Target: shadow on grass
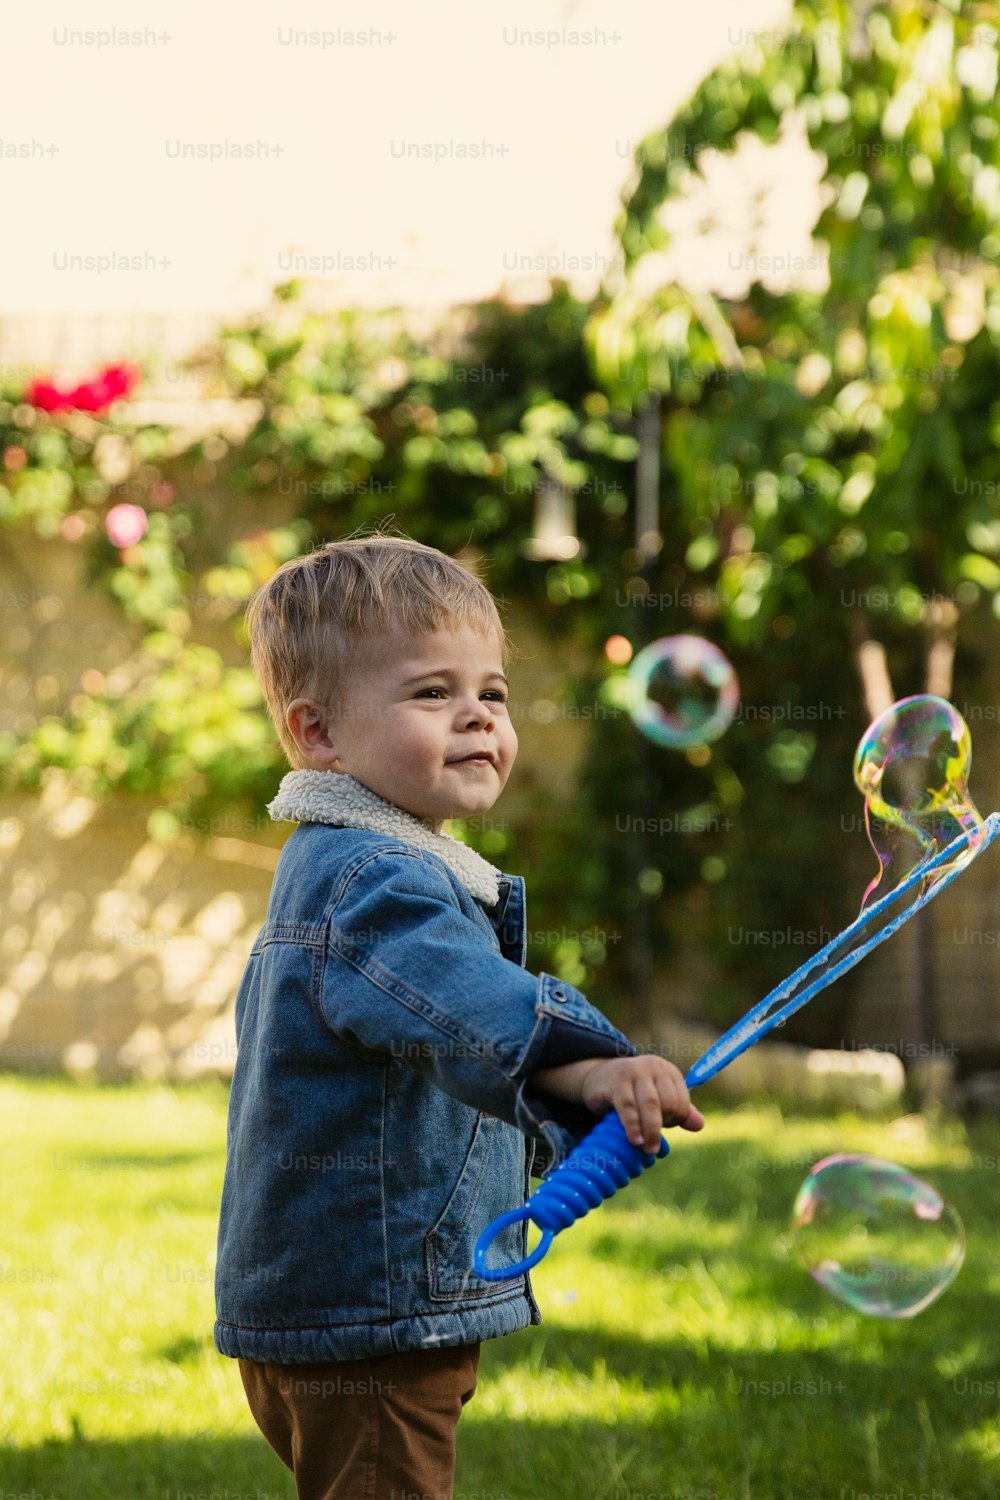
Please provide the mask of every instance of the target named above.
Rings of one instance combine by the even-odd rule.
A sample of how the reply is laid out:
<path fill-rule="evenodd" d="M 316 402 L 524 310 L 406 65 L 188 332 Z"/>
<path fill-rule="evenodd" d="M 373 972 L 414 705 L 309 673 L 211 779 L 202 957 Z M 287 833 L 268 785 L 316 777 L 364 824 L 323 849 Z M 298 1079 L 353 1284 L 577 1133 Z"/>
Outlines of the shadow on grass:
<path fill-rule="evenodd" d="M 614 1327 L 606 1312 L 591 1328 L 581 1299 L 551 1320 L 542 1294 L 544 1325 L 483 1343 L 479 1387 L 459 1426 L 456 1500 L 764 1500 L 1000 1500 L 997 1466 L 996 1271 L 996 1169 L 912 1167 L 938 1187 L 966 1219 L 970 1255 L 953 1288 L 917 1319 L 885 1322 L 849 1312 L 816 1286 L 793 1257 L 780 1251 L 794 1196 L 812 1161 L 782 1157 L 780 1132 L 771 1143 L 773 1158 L 751 1140 L 686 1142 L 674 1131 L 671 1155 L 587 1220 L 588 1285 L 612 1284 L 617 1269 L 659 1286 L 656 1307 L 698 1303 L 700 1333 L 685 1338 L 683 1320 L 665 1332 L 654 1311 L 640 1333 Z M 121 1439 L 77 1437 L 0 1450 L 0 1490 L 45 1500 L 295 1500 L 295 1483 L 245 1414 L 247 1430 L 175 1438 L 152 1433 Z M 158 1350 L 159 1357 L 186 1366 L 213 1346 L 209 1336 L 178 1336 Z M 525 1395 L 496 1412 L 486 1398 L 500 1381 Z M 613 1397 L 605 1386 L 612 1380 L 636 1383 L 645 1395 Z M 572 1382 L 573 1398 L 550 1398 L 548 1375 L 555 1390 Z M 983 1162 L 1000 1159 L 993 1137 Z M 579 1387 L 593 1377 L 593 1396 Z"/>
<path fill-rule="evenodd" d="M 727 1500 L 865 1500 L 876 1495 L 928 1500 L 998 1500 L 996 1468 L 970 1448 L 970 1435 L 995 1424 L 996 1400 L 939 1377 L 927 1352 L 935 1346 L 931 1331 L 920 1336 L 927 1349 L 914 1346 L 915 1324 L 893 1324 L 883 1357 L 874 1359 L 840 1347 L 737 1351 L 694 1346 L 682 1337 L 649 1339 L 586 1328 L 537 1327 L 483 1344 L 478 1384 L 484 1397 L 503 1374 L 522 1375 L 528 1410 L 516 1414 L 489 1412 L 482 1401 L 471 1401 L 459 1426 L 455 1500 Z M 50 1500 L 294 1500 L 294 1482 L 260 1435 L 90 1439 L 80 1431 L 76 1438 L 0 1452 L 3 1490 Z M 652 1413 L 644 1396 L 630 1415 L 626 1402 L 602 1417 L 575 1399 L 551 1411 L 539 1377 L 590 1378 L 600 1364 L 610 1376 L 631 1381 L 662 1406 Z M 183 1359 L 199 1348 L 199 1340 L 178 1340 L 165 1355 Z M 972 1295 L 955 1316 L 963 1328 L 977 1306 Z"/>
<path fill-rule="evenodd" d="M 133 1153 L 119 1153 L 107 1151 L 93 1152 L 68 1148 L 55 1154 L 55 1165 L 59 1167 L 59 1156 L 67 1157 L 72 1165 L 79 1159 L 85 1166 L 91 1161 L 98 1161 L 102 1170 L 132 1169 L 153 1170 L 192 1165 L 208 1159 L 214 1159 L 218 1153 L 210 1150 L 176 1152 L 171 1154 Z"/>
<path fill-rule="evenodd" d="M 1000 1493 L 995 1462 L 974 1452 L 974 1434 L 996 1424 L 996 1399 L 959 1395 L 953 1387 L 943 1400 L 934 1371 L 913 1369 L 902 1355 L 884 1365 L 818 1350 L 697 1354 L 684 1342 L 647 1344 L 624 1337 L 561 1330 L 548 1336 L 540 1360 L 532 1346 L 545 1340 L 544 1329 L 531 1329 L 519 1349 L 487 1345 L 480 1363 L 480 1382 L 486 1387 L 493 1372 L 524 1370 L 526 1383 L 541 1370 L 588 1376 L 600 1361 L 615 1375 L 638 1381 L 646 1393 L 664 1393 L 663 1414 L 617 1412 L 604 1422 L 564 1414 L 547 1422 L 542 1403 L 521 1417 L 478 1416 L 471 1402 L 467 1425 L 460 1427 L 457 1495 L 529 1500 L 541 1495 L 578 1495 L 594 1500 L 818 1500 L 996 1500 Z"/>
<path fill-rule="evenodd" d="M 544 1396 L 524 1415 L 478 1413 L 473 1399 L 459 1424 L 455 1500 L 728 1500 L 865 1500 L 874 1496 L 919 1496 L 921 1500 L 998 1500 L 995 1471 L 962 1448 L 962 1433 L 938 1410 L 930 1434 L 913 1403 L 913 1388 L 898 1390 L 894 1370 L 880 1373 L 874 1385 L 869 1367 L 835 1358 L 777 1353 L 730 1360 L 695 1360 L 681 1344 L 665 1350 L 633 1340 L 559 1333 L 542 1364 L 558 1372 L 587 1371 L 602 1358 L 611 1369 L 639 1377 L 648 1391 L 684 1381 L 684 1399 L 670 1415 L 546 1415 Z M 50 1500 L 295 1500 L 294 1481 L 260 1436 L 138 1437 L 119 1442 L 82 1435 L 0 1452 L 4 1490 Z M 480 1388 L 486 1392 L 496 1370 L 524 1364 L 526 1376 L 539 1373 L 529 1349 L 509 1349 L 491 1340 L 480 1366 Z M 534 1330 L 519 1337 L 518 1345 L 532 1345 Z"/>
<path fill-rule="evenodd" d="M 647 1338 L 609 1328 L 608 1301 L 597 1302 L 597 1328 L 578 1299 L 559 1321 L 484 1346 L 480 1378 L 498 1371 L 523 1378 L 526 1391 L 541 1368 L 587 1379 L 600 1361 L 607 1376 L 640 1382 L 645 1393 L 664 1392 L 662 1418 L 628 1417 L 627 1392 L 618 1399 L 615 1419 L 600 1428 L 566 1419 L 546 1430 L 543 1411 L 528 1411 L 504 1448 L 502 1422 L 469 1414 L 486 1448 L 496 1445 L 496 1474 L 512 1475 L 511 1497 L 533 1494 L 521 1455 L 542 1445 L 553 1457 L 552 1479 L 575 1472 L 587 1496 L 621 1500 L 722 1500 L 752 1497 L 862 1500 L 875 1495 L 899 1500 L 998 1500 L 996 1327 L 1000 1311 L 991 1226 L 995 1216 L 995 1171 L 913 1165 L 959 1208 L 970 1231 L 968 1258 L 953 1287 L 915 1319 L 875 1319 L 847 1309 L 813 1282 L 788 1244 L 790 1207 L 812 1160 L 786 1160 L 737 1141 L 699 1144 L 686 1158 L 673 1155 L 602 1208 L 586 1228 L 585 1256 L 601 1268 L 587 1279 L 596 1301 L 605 1275 L 609 1297 L 617 1279 L 656 1288 Z M 686 1303 L 699 1305 L 701 1336 L 662 1333 L 655 1309 Z M 470 1496 L 487 1484 L 488 1470 L 466 1449 L 465 1490 Z M 705 1241 L 705 1223 L 731 1228 L 723 1243 Z M 574 1443 L 588 1443 L 589 1468 L 573 1457 Z"/>
<path fill-rule="evenodd" d="M 207 1434 L 188 1437 L 162 1437 L 155 1434 L 123 1440 L 92 1438 L 82 1433 L 68 1440 L 51 1439 L 30 1448 L 0 1447 L 1 1493 L 25 1494 L 28 1500 L 184 1500 L 193 1496 L 203 1500 L 296 1500 L 295 1481 L 260 1435 L 221 1437 Z"/>
<path fill-rule="evenodd" d="M 196 1361 L 208 1350 L 214 1350 L 214 1343 L 212 1337 L 200 1337 L 185 1335 L 168 1344 L 160 1346 L 155 1352 L 156 1356 L 177 1364 Z"/>

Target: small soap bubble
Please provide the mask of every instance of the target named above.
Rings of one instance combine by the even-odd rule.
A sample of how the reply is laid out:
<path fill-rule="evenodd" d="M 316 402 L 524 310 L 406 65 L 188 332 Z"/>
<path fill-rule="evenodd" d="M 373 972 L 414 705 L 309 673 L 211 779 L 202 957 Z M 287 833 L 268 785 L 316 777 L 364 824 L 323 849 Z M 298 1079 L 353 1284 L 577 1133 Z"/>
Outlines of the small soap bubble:
<path fill-rule="evenodd" d="M 966 723 L 954 706 L 937 696 L 924 694 L 909 697 L 892 704 L 868 728 L 856 748 L 853 779 L 866 798 L 865 815 L 869 839 L 879 861 L 879 871 L 864 893 L 862 908 L 866 905 L 886 870 L 916 851 L 920 860 L 928 860 L 965 832 L 968 844 L 954 857 L 956 862 L 965 863 L 973 856 L 981 841 L 984 824 L 967 791 L 971 760 L 971 737 Z M 941 878 L 945 867 L 933 871 L 933 881 Z"/>
<path fill-rule="evenodd" d="M 653 742 L 666 748 L 683 749 L 708 743 L 720 738 L 732 721 L 739 703 L 739 690 L 735 671 L 725 655 L 712 643 L 698 636 L 684 634 L 659 639 L 638 652 L 628 668 L 629 710 L 635 725 Z"/>
<path fill-rule="evenodd" d="M 958 1212 L 931 1186 L 894 1163 L 867 1155 L 837 1154 L 815 1164 L 799 1191 L 792 1212 L 793 1235 L 798 1253 L 815 1280 L 841 1302 L 866 1315 L 894 1319 L 911 1318 L 934 1302 L 956 1278 L 965 1256 L 964 1230 Z"/>

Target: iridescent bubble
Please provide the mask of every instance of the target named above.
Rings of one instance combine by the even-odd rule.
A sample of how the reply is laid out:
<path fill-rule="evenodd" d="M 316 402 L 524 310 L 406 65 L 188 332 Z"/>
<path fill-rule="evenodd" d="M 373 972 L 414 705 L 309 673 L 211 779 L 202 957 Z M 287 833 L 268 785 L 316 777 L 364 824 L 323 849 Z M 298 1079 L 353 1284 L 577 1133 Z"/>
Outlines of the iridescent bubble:
<path fill-rule="evenodd" d="M 799 1253 L 814 1279 L 840 1301 L 869 1316 L 899 1319 L 914 1316 L 935 1301 L 954 1280 L 965 1258 L 965 1238 L 960 1216 L 933 1187 L 892 1162 L 865 1155 L 837 1154 L 815 1164 L 799 1191 L 792 1213 L 793 1233 Z"/>
<path fill-rule="evenodd" d="M 982 837 L 983 820 L 971 800 L 967 784 L 971 760 L 971 737 L 966 723 L 954 706 L 936 695 L 914 695 L 894 703 L 873 721 L 857 746 L 854 763 L 854 780 L 866 799 L 866 828 L 881 867 L 861 900 L 863 909 L 888 867 L 916 847 L 920 859 L 929 859 L 964 832 L 969 842 L 954 858 L 964 863 L 972 856 Z M 932 874 L 935 881 L 944 873 L 943 867 Z"/>
<path fill-rule="evenodd" d="M 628 669 L 629 710 L 635 725 L 650 739 L 663 747 L 683 749 L 717 740 L 730 725 L 739 703 L 739 687 L 734 669 L 723 653 L 709 641 L 695 635 L 684 634 L 659 639 L 637 652 Z"/>

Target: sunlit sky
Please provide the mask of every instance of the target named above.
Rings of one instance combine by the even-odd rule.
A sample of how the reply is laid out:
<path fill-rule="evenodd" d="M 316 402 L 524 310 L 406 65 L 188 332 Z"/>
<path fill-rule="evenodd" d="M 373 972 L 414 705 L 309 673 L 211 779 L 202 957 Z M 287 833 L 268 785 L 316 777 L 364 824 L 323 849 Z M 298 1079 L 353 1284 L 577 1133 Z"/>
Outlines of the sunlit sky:
<path fill-rule="evenodd" d="M 55 0 L 44 6 L 17 5 L 5 13 L 5 74 L 0 109 L 6 228 L 0 242 L 0 316 L 117 310 L 233 313 L 263 304 L 272 285 L 296 273 L 332 277 L 343 302 L 433 304 L 526 287 L 543 272 L 562 274 L 585 296 L 606 276 L 616 249 L 612 231 L 635 142 L 666 121 L 716 62 L 755 32 L 781 27 L 789 0 L 704 0 L 687 6 L 650 0 L 537 0 L 499 5 L 493 0 L 270 5 L 215 7 L 189 0 L 77 5 Z M 238 160 L 232 152 L 248 142 L 258 155 Z"/>

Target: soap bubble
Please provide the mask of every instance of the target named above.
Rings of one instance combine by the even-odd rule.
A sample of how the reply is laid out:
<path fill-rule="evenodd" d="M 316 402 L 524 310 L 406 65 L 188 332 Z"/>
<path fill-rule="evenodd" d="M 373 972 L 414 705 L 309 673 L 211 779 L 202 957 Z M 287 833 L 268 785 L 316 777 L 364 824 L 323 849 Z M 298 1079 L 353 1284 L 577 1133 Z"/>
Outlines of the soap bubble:
<path fill-rule="evenodd" d="M 931 1185 L 888 1161 L 865 1155 L 837 1154 L 816 1163 L 800 1189 L 793 1208 L 793 1232 L 798 1251 L 814 1279 L 839 1300 L 863 1314 L 894 1319 L 913 1317 L 939 1297 L 954 1280 L 964 1260 L 965 1240 L 960 1216 Z"/>
<path fill-rule="evenodd" d="M 682 749 L 718 740 L 731 723 L 739 702 L 738 682 L 732 665 L 717 647 L 701 637 L 685 634 L 658 639 L 638 652 L 628 668 L 629 710 L 636 726 L 651 740 L 664 747 Z"/>
<path fill-rule="evenodd" d="M 856 749 L 853 779 L 866 798 L 866 827 L 881 868 L 863 896 L 862 909 L 889 866 L 917 846 L 920 860 L 930 859 L 963 832 L 968 835 L 968 845 L 955 856 L 955 862 L 965 863 L 973 856 L 982 836 L 983 820 L 971 800 L 967 784 L 971 760 L 971 737 L 965 721 L 952 704 L 931 694 L 910 696 L 891 705 L 869 726 Z M 943 867 L 933 873 L 933 881 L 942 877 Z"/>
<path fill-rule="evenodd" d="M 895 702 L 871 724 L 859 744 L 855 757 L 854 778 L 877 815 L 888 822 L 925 824 L 929 838 L 939 838 L 939 830 L 951 840 L 959 830 L 956 826 L 970 807 L 967 784 L 971 761 L 971 737 L 965 721 L 951 703 L 932 695 L 917 695 Z"/>

